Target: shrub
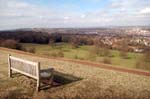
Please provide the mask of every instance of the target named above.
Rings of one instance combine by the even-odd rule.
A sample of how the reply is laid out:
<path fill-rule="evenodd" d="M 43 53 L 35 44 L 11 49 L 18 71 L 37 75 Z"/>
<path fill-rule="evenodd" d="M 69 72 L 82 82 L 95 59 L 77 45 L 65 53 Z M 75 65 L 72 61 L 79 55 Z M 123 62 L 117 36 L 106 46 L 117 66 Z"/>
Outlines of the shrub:
<path fill-rule="evenodd" d="M 4 40 L 0 39 L 0 46 L 14 49 L 25 51 L 27 51 L 27 49 L 18 42 L 18 41 L 10 39 L 6 40 Z"/>
<path fill-rule="evenodd" d="M 111 53 L 109 49 L 105 48 L 100 48 L 99 50 L 99 54 L 98 52 L 99 56 L 103 56 L 107 57 L 111 56 Z"/>
<path fill-rule="evenodd" d="M 50 56 L 53 57 L 57 57 L 57 53 L 54 51 L 50 53 Z"/>
<path fill-rule="evenodd" d="M 101 38 L 95 38 L 94 41 L 93 41 L 95 46 L 100 48 L 101 46 L 103 48 L 107 46 L 101 41 Z"/>
<path fill-rule="evenodd" d="M 79 43 L 80 43 L 77 37 L 72 37 L 71 41 L 70 41 L 72 48 L 78 48 L 79 47 Z"/>
<path fill-rule="evenodd" d="M 142 59 L 139 59 L 136 64 L 136 68 L 140 69 L 149 70 L 150 70 L 150 62 L 144 62 L 140 60 Z"/>
<path fill-rule="evenodd" d="M 33 47 L 29 49 L 28 48 L 28 52 L 33 53 L 37 52 L 35 51 L 37 50 Z"/>
<path fill-rule="evenodd" d="M 145 51 L 142 57 L 138 59 L 137 60 L 136 64 L 136 68 L 148 70 L 150 70 L 150 51 L 148 50 L 149 51 Z"/>
<path fill-rule="evenodd" d="M 124 59 L 128 59 L 129 57 L 128 58 L 128 53 L 124 51 L 120 51 L 120 57 Z"/>
<path fill-rule="evenodd" d="M 97 55 L 99 51 L 98 48 L 97 48 L 95 46 L 91 47 L 88 51 L 89 52 L 88 56 L 93 55 L 91 54 Z"/>
<path fill-rule="evenodd" d="M 50 55 L 50 53 L 46 52 L 44 53 L 43 54 L 43 55 L 49 57 Z"/>
<path fill-rule="evenodd" d="M 78 55 L 76 53 L 74 57 L 75 59 L 79 59 Z"/>
<path fill-rule="evenodd" d="M 49 54 L 49 56 L 56 57 L 64 57 L 64 53 L 60 50 L 61 51 L 54 51 Z"/>
<path fill-rule="evenodd" d="M 102 48 L 97 46 L 94 46 L 91 50 L 90 48 L 90 52 L 96 55 L 100 56 L 104 56 L 107 57 L 105 56 L 110 57 L 112 56 L 110 50 L 106 48 Z"/>
<path fill-rule="evenodd" d="M 64 53 L 62 51 L 58 51 L 57 56 L 60 57 L 64 57 Z"/>
<path fill-rule="evenodd" d="M 27 50 L 23 45 L 20 50 L 27 52 Z"/>
<path fill-rule="evenodd" d="M 1 44 L 4 40 L 1 38 L 0 39 L 0 46 Z"/>
<path fill-rule="evenodd" d="M 111 64 L 111 59 L 108 57 L 104 57 L 103 59 L 103 63 L 107 64 Z"/>
<path fill-rule="evenodd" d="M 49 45 L 53 47 L 54 45 L 55 47 L 55 41 L 52 39 L 49 40 Z"/>
<path fill-rule="evenodd" d="M 5 47 L 15 49 L 19 49 L 19 51 L 22 47 L 19 43 L 18 41 L 10 39 L 6 40 L 3 41 L 3 43 L 2 41 L 0 45 L 3 47 Z"/>

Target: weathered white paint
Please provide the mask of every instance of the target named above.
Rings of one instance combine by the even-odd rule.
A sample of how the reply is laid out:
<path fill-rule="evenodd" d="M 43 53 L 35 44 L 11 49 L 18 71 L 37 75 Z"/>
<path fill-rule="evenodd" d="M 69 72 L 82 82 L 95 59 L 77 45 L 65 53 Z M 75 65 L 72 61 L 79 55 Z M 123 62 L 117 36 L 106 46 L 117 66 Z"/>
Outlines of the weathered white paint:
<path fill-rule="evenodd" d="M 40 62 L 34 62 L 18 58 L 14 57 L 9 54 L 8 57 L 8 74 L 10 78 L 12 74 L 12 70 L 20 73 L 30 77 L 36 80 L 37 80 L 37 84 L 36 89 L 38 92 L 40 89 Z"/>

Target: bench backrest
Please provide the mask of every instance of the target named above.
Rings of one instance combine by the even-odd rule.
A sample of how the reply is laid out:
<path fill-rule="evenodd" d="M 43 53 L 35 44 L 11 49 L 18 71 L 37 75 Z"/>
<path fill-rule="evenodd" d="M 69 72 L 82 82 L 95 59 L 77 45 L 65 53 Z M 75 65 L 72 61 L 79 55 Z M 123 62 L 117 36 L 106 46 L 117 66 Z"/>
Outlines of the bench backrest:
<path fill-rule="evenodd" d="M 40 72 L 40 63 L 38 62 L 34 62 L 22 59 L 8 55 L 9 69 L 20 73 L 33 78 L 38 80 L 39 78 L 40 73 L 39 75 Z"/>

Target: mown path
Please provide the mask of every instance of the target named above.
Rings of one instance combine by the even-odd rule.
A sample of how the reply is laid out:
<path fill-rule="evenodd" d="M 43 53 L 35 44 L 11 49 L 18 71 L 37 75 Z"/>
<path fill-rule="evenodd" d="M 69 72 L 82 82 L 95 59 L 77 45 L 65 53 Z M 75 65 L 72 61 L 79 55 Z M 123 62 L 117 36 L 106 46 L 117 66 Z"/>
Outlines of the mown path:
<path fill-rule="evenodd" d="M 40 57 L 48 59 L 53 59 L 63 61 L 72 62 L 80 64 L 92 66 L 99 67 L 104 69 L 113 70 L 121 72 L 126 72 L 134 74 L 142 75 L 146 76 L 150 76 L 150 72 L 141 70 L 133 69 L 122 68 L 118 67 L 113 67 L 115 66 L 105 64 L 92 62 L 83 60 L 70 59 L 66 58 L 53 58 L 47 57 L 43 55 L 37 55 L 30 53 L 22 51 L 11 49 L 0 47 L 0 50 L 7 51 L 9 51 L 21 54 L 35 56 L 36 57 Z"/>

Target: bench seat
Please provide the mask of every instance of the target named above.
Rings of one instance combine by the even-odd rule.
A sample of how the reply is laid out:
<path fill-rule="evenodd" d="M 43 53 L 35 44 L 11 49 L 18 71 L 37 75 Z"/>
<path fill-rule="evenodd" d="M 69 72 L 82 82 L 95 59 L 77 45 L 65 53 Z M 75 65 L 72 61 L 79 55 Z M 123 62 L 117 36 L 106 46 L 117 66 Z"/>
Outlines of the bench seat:
<path fill-rule="evenodd" d="M 20 58 L 14 57 L 9 54 L 8 57 L 8 74 L 10 78 L 12 74 L 12 71 L 18 72 L 25 75 L 26 76 L 28 76 L 36 80 L 37 80 L 37 85 L 36 90 L 39 91 L 40 89 L 40 84 L 44 82 L 44 80 L 51 81 L 47 84 L 52 84 L 53 80 L 53 70 L 54 70 L 53 68 L 45 69 L 41 70 L 40 67 L 40 62 L 34 62 L 26 60 Z"/>

